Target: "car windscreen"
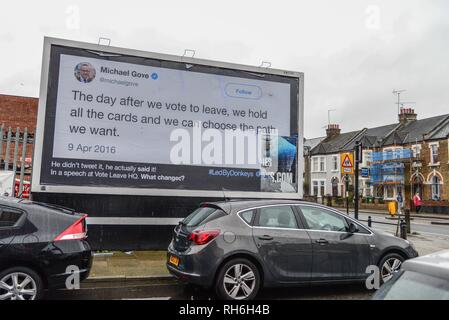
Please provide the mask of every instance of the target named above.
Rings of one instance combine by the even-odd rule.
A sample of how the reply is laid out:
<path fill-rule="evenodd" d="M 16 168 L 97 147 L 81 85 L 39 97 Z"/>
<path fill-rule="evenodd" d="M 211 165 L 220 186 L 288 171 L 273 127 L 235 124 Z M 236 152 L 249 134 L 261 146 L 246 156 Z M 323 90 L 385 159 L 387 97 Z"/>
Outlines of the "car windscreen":
<path fill-rule="evenodd" d="M 216 207 L 204 206 L 206 207 L 201 207 L 197 209 L 188 216 L 182 221 L 182 224 L 188 227 L 195 227 L 200 225 L 201 224 L 219 217 L 226 215 L 226 213 L 222 210 L 217 207 Z"/>
<path fill-rule="evenodd" d="M 387 282 L 375 295 L 374 299 L 378 300 L 449 300 L 449 280 L 411 271 L 403 271 L 401 274 Z"/>

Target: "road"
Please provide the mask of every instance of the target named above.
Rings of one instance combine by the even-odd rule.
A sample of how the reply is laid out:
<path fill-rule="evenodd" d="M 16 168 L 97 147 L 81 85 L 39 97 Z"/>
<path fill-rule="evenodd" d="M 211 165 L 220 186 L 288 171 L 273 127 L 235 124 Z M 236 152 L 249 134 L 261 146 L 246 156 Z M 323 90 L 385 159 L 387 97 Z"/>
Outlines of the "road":
<path fill-rule="evenodd" d="M 445 220 L 431 219 L 424 217 L 423 218 L 419 217 L 420 218 L 414 218 L 411 221 L 411 232 L 417 232 L 422 235 L 439 236 L 449 237 L 449 225 L 437 225 L 431 224 L 431 221 L 442 221 L 449 222 L 449 220 Z M 368 212 L 360 211 L 359 214 L 359 219 L 365 224 L 367 224 L 368 216 L 371 216 L 373 222 L 372 227 L 376 229 L 387 231 L 396 231 L 396 225 L 389 225 L 377 223 L 376 222 L 395 224 L 397 222 L 394 220 L 386 219 L 386 215 L 373 214 Z M 354 213 L 350 213 L 350 217 L 354 217 Z"/>

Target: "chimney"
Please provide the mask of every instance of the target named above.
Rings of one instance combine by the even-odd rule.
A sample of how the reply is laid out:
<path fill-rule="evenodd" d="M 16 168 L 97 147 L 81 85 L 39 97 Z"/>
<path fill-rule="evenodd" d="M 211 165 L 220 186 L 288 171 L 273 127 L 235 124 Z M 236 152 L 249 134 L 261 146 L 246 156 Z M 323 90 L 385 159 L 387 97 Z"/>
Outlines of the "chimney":
<path fill-rule="evenodd" d="M 402 108 L 400 109 L 400 113 L 398 116 L 400 124 L 406 125 L 405 124 L 418 120 L 417 119 L 417 115 L 414 110 L 415 109 L 409 108 Z"/>
<path fill-rule="evenodd" d="M 340 134 L 341 130 L 338 124 L 328 124 L 326 131 L 326 134 L 327 138 L 331 138 Z"/>

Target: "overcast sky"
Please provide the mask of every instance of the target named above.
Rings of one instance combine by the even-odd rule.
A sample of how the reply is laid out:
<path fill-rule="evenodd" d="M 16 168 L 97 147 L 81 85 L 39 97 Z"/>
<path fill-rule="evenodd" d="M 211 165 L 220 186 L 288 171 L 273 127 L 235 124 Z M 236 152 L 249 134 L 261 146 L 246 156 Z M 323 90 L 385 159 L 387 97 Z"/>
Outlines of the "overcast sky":
<path fill-rule="evenodd" d="M 232 0 L 220 1 L 170 0 L 150 1 L 60 1 L 16 1 L 2 1 L 0 12 L 0 93 L 35 97 L 39 96 L 39 87 L 43 36 L 50 36 L 97 43 L 100 36 L 110 38 L 113 46 L 180 55 L 188 48 L 196 49 L 196 57 L 259 66 L 262 60 L 271 62 L 273 68 L 305 72 L 305 135 L 309 138 L 323 135 L 329 109 L 338 109 L 331 113 L 331 122 L 340 124 L 343 132 L 392 123 L 397 121 L 395 99 L 392 89 L 408 89 L 403 95 L 403 101 L 414 101 L 419 119 L 449 112 L 449 0 L 423 0 L 367 1 L 363 0 L 255 1 Z"/>

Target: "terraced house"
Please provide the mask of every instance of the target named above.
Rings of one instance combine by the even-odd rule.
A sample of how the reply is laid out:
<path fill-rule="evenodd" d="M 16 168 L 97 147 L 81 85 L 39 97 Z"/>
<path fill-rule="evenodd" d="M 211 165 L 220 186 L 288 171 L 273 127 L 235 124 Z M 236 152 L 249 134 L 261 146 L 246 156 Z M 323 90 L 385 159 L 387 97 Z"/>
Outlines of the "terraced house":
<path fill-rule="evenodd" d="M 356 142 L 361 142 L 363 147 L 363 161 L 360 166 L 369 169 L 369 177 L 360 178 L 360 194 L 363 201 L 379 207 L 386 206 L 386 202 L 396 199 L 398 193 L 403 194 L 407 207 L 414 209 L 412 200 L 414 193 L 419 193 L 424 202 L 424 210 L 434 212 L 449 213 L 449 186 L 444 182 L 449 181 L 449 114 L 418 120 L 417 115 L 412 108 L 402 108 L 398 117 L 398 123 L 372 128 L 365 128 L 357 131 L 342 133 L 338 125 L 330 124 L 326 130 L 326 137 L 309 151 L 310 170 L 305 174 L 311 183 L 307 191 L 320 199 L 326 196 L 341 197 L 346 195 L 344 179 L 340 171 L 340 164 L 341 154 L 345 152 L 353 152 Z M 349 176 L 350 186 L 349 192 L 351 199 L 353 188 L 353 176 Z"/>

